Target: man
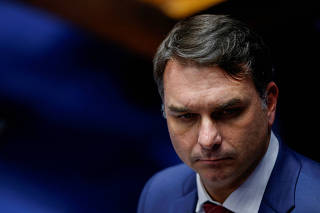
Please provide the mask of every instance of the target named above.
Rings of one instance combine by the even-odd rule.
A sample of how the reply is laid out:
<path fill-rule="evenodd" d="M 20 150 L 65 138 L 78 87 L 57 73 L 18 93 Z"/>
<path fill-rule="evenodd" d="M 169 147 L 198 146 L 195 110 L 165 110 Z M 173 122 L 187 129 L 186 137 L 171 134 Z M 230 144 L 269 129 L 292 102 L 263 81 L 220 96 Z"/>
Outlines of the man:
<path fill-rule="evenodd" d="M 267 48 L 259 36 L 250 30 L 245 24 L 222 15 L 199 15 L 179 22 L 159 47 L 154 60 L 154 74 L 163 102 L 163 108 L 172 142 L 176 152 L 185 164 L 172 167 L 157 174 L 148 181 L 141 195 L 138 209 L 138 213 L 177 212 L 185 213 L 229 212 L 252 213 L 259 212 L 320 212 L 320 165 L 296 153 L 288 148 L 273 134 L 271 128 L 275 118 L 278 94 L 278 87 L 272 79 L 272 66 Z"/>

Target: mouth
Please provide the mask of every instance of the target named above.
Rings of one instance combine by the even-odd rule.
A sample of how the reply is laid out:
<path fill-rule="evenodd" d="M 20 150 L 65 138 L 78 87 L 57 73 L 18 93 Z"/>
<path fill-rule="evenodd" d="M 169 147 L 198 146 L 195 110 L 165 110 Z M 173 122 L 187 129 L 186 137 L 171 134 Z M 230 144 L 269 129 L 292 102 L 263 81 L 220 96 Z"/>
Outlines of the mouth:
<path fill-rule="evenodd" d="M 197 160 L 197 162 L 205 165 L 213 165 L 211 166 L 220 165 L 226 163 L 232 160 L 232 158 L 230 157 L 224 157 L 220 158 L 201 158 Z"/>

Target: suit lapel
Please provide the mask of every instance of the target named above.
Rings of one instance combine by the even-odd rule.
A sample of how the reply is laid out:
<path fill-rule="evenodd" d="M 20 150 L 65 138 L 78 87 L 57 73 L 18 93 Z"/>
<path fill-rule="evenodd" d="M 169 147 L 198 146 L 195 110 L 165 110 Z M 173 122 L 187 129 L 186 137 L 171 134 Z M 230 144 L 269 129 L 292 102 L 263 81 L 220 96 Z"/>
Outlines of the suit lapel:
<path fill-rule="evenodd" d="M 279 140 L 279 152 L 274 169 L 273 170 L 268 183 L 259 211 L 259 213 L 274 212 L 288 212 L 294 208 L 295 202 L 295 189 L 301 167 L 300 161 L 295 157 L 294 153 Z"/>
<path fill-rule="evenodd" d="M 193 213 L 195 209 L 197 193 L 196 194 L 196 190 L 194 190 L 194 191 L 185 196 L 180 198 L 173 203 L 172 207 L 169 212 L 172 213 L 182 212 L 185 213 Z"/>
<path fill-rule="evenodd" d="M 169 213 L 175 213 L 179 212 L 188 213 L 193 213 L 195 210 L 195 208 L 197 200 L 197 195 L 196 180 L 196 176 L 194 172 L 193 173 L 193 174 L 187 178 L 187 179 L 183 185 L 184 186 L 183 191 L 183 196 L 174 201 L 172 206 L 170 209 Z"/>

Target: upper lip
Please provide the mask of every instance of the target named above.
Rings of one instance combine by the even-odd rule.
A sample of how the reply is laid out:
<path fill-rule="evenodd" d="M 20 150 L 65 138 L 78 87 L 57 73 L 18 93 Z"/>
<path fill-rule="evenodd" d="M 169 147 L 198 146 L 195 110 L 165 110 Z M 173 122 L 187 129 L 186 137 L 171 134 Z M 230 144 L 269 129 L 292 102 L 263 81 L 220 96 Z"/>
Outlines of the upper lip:
<path fill-rule="evenodd" d="M 197 159 L 200 161 L 217 161 L 222 160 L 229 159 L 229 157 L 221 157 L 217 158 L 203 158 Z"/>

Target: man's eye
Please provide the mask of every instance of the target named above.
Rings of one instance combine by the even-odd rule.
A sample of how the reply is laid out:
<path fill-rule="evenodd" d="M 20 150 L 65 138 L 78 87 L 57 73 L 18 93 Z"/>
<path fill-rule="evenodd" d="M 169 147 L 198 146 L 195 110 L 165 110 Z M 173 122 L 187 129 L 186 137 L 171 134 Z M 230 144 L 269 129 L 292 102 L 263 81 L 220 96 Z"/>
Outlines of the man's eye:
<path fill-rule="evenodd" d="M 177 118 L 183 120 L 191 120 L 195 118 L 196 118 L 197 115 L 192 113 L 185 113 L 187 114 L 178 115 Z"/>
<path fill-rule="evenodd" d="M 215 114 L 214 115 L 215 118 L 223 119 L 224 118 L 230 118 L 235 117 L 240 114 L 241 110 L 241 108 L 227 108 L 229 109 L 225 109 L 220 112 L 219 112 Z"/>
<path fill-rule="evenodd" d="M 222 114 L 226 115 L 230 115 L 238 112 L 240 110 L 237 108 L 229 108 L 231 109 L 227 109 L 223 110 Z"/>

